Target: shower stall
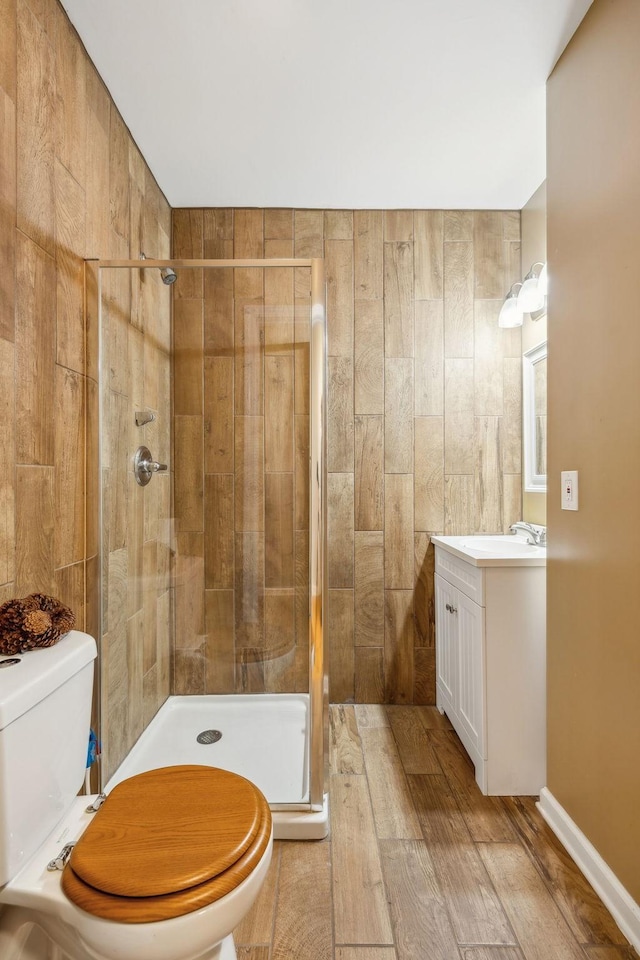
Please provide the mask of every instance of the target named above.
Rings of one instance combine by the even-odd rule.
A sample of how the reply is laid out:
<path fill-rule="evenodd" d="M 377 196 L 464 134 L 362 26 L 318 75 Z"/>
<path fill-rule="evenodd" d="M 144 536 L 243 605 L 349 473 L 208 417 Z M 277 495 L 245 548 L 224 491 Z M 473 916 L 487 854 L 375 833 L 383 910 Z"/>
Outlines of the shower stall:
<path fill-rule="evenodd" d="M 100 661 L 97 723 L 103 747 L 101 779 L 107 790 L 126 777 L 149 768 L 180 763 L 202 763 L 234 770 L 259 785 L 272 807 L 276 837 L 318 838 L 327 830 L 328 685 L 323 633 L 326 547 L 326 301 L 322 259 L 145 259 L 86 262 L 87 349 L 98 353 L 99 383 L 87 438 L 88 472 L 99 476 L 99 489 L 88 493 L 88 525 L 93 501 L 99 544 Z"/>

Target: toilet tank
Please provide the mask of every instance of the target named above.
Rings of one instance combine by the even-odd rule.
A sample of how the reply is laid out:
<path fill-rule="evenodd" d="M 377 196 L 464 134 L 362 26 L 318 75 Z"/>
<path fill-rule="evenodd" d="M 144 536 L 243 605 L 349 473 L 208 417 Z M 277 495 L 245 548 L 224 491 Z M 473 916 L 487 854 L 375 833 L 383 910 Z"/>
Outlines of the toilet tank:
<path fill-rule="evenodd" d="M 93 638 L 79 631 L 71 631 L 54 646 L 9 657 L 0 657 L 0 887 L 14 877 L 69 809 L 84 780 L 90 726 L 94 662 L 96 655 L 96 644 Z"/>

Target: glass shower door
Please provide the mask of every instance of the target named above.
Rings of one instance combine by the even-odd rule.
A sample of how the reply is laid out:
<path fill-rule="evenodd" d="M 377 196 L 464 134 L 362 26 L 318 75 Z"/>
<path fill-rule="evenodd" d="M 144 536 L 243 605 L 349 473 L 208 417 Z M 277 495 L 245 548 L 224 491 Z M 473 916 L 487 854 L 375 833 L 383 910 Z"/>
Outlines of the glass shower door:
<path fill-rule="evenodd" d="M 174 370 L 175 694 L 239 696 L 224 709 L 236 711 L 232 723 L 239 733 L 252 710 L 245 732 L 261 764 L 284 765 L 268 799 L 280 804 L 310 801 L 309 759 L 312 718 L 310 699 L 310 489 L 312 290 L 312 267 L 266 261 L 231 266 L 228 261 L 185 271 L 174 261 L 179 278 L 174 287 Z M 315 390 L 320 412 L 325 393 Z M 321 636 L 321 619 L 316 625 L 316 639 Z M 244 696 L 262 695 L 261 702 Z"/>

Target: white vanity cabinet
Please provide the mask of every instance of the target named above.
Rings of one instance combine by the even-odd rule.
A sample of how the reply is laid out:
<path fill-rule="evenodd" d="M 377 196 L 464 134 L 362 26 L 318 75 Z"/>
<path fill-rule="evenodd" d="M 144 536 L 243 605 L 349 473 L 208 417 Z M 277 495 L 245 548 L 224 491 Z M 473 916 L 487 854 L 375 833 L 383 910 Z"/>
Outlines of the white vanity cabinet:
<path fill-rule="evenodd" d="M 485 795 L 537 795 L 546 781 L 545 550 L 523 551 L 525 558 L 488 555 L 467 547 L 475 538 L 433 537 L 435 548 L 436 673 L 437 705 L 450 719 L 474 765 L 478 785 Z"/>

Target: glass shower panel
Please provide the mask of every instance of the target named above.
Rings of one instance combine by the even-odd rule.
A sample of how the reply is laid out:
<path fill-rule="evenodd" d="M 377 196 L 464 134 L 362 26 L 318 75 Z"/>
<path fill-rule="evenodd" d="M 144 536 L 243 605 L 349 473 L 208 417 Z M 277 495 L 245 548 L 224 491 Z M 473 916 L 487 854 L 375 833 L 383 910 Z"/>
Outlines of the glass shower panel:
<path fill-rule="evenodd" d="M 144 444 L 158 461 L 169 461 L 171 425 L 171 297 L 157 270 L 105 267 L 97 269 L 100 385 L 101 543 L 101 663 L 102 771 L 103 783 L 113 773 L 170 692 L 170 579 L 171 493 L 169 477 L 158 473 L 146 487 L 137 484 L 131 467 L 136 449 Z"/>
<path fill-rule="evenodd" d="M 219 267 L 190 272 L 189 282 L 174 285 L 174 366 L 175 602 L 175 694 L 309 693 L 309 422 L 310 268 L 278 267 Z"/>

